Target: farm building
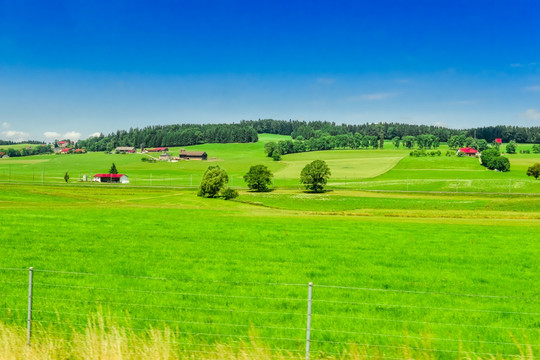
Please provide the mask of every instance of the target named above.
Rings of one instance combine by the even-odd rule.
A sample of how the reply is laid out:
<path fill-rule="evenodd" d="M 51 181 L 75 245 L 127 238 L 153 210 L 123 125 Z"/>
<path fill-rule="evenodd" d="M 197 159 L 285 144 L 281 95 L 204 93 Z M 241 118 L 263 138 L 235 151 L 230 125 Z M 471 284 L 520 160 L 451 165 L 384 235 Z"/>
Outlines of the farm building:
<path fill-rule="evenodd" d="M 169 151 L 169 148 L 167 147 L 156 147 L 158 148 L 154 148 L 144 149 L 148 152 L 162 152 Z"/>
<path fill-rule="evenodd" d="M 93 178 L 94 183 L 95 182 L 110 183 L 117 183 L 128 184 L 129 182 L 127 175 L 123 174 L 95 174 Z"/>
<path fill-rule="evenodd" d="M 179 156 L 181 160 L 207 160 L 207 154 L 206 152 L 192 151 L 187 151 L 183 148 L 180 152 Z"/>
<path fill-rule="evenodd" d="M 70 146 L 70 143 L 66 141 L 60 141 L 59 140 L 58 145 L 60 148 L 64 148 L 68 146 L 69 144 Z"/>
<path fill-rule="evenodd" d="M 475 149 L 467 147 L 463 148 L 459 148 L 459 149 L 456 154 L 457 155 L 459 155 L 461 153 L 465 155 L 465 156 L 469 156 L 473 157 L 477 156 L 478 152 L 476 149 Z"/>
<path fill-rule="evenodd" d="M 117 147 L 115 150 L 115 152 L 120 153 L 134 153 L 136 152 L 135 147 Z"/>
<path fill-rule="evenodd" d="M 166 153 L 162 153 L 161 155 L 160 153 L 159 160 L 164 161 L 170 161 L 172 157 L 170 154 Z"/>

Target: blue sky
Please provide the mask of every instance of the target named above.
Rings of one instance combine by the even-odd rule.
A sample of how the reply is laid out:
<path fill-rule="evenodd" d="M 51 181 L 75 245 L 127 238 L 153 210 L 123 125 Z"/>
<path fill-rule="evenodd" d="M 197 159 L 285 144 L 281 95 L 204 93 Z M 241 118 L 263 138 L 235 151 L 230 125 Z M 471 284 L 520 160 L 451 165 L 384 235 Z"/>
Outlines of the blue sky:
<path fill-rule="evenodd" d="M 339 123 L 394 122 L 441 125 L 456 128 L 496 125 L 540 126 L 540 1 L 490 1 L 486 0 L 450 1 L 164 1 L 42 1 L 0 0 L 0 138 L 15 140 L 26 138 L 49 140 L 62 137 L 85 138 L 92 134 L 157 124 L 237 122 L 243 119 L 269 118 L 335 121 Z"/>

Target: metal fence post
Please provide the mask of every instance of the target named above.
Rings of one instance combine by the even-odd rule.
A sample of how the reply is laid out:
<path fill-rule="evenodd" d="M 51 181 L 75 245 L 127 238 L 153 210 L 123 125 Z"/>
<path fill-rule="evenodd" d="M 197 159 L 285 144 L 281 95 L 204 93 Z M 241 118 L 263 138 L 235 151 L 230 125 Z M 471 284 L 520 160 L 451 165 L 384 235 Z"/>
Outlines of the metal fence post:
<path fill-rule="evenodd" d="M 28 307 L 27 328 L 27 345 L 30 346 L 31 344 L 31 340 L 32 318 L 32 309 L 33 287 L 33 267 L 29 267 L 29 281 L 28 302 Z"/>
<path fill-rule="evenodd" d="M 312 291 L 313 283 L 309 281 L 308 294 L 308 303 L 307 316 L 306 347 L 306 357 L 305 355 L 306 360 L 309 360 L 310 352 L 310 338 L 311 324 L 312 302 Z"/>

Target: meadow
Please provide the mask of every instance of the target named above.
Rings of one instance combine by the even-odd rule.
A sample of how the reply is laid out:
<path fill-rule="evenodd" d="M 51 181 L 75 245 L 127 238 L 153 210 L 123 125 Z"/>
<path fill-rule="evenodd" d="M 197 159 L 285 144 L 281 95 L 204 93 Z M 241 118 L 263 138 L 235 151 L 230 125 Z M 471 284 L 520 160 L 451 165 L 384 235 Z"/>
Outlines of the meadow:
<path fill-rule="evenodd" d="M 335 151 L 288 155 L 279 163 L 265 157 L 260 144 L 209 144 L 195 148 L 204 150 L 233 176 L 234 185 L 241 186 L 240 177 L 253 163 L 265 163 L 275 172 L 278 189 L 264 194 L 241 190 L 237 201 L 198 198 L 194 187 L 177 188 L 192 173 L 202 172 L 212 162 L 143 163 L 138 155 L 90 154 L 9 159 L 13 178 L 0 182 L 0 323 L 24 333 L 28 292 L 28 267 L 34 267 L 34 327 L 36 343 L 51 336 L 72 341 L 85 341 L 84 334 L 95 319 L 106 329 L 119 329 L 148 340 L 153 331 L 173 332 L 166 342 L 179 357 L 212 358 L 265 358 L 261 355 L 240 355 L 246 346 L 264 348 L 268 357 L 302 357 L 305 348 L 308 283 L 313 282 L 311 353 L 314 358 L 514 358 L 537 359 L 540 345 L 540 243 L 540 206 L 538 186 L 518 168 L 538 159 L 538 155 L 517 155 L 510 160 L 517 170 L 506 174 L 484 171 L 473 158 L 410 158 L 405 150 L 359 151 Z M 487 180 L 527 182 L 526 194 L 487 194 L 497 188 L 489 185 L 480 192 L 427 192 L 412 180 L 441 179 L 448 173 L 462 181 Z M 320 155 L 330 162 L 335 177 L 326 194 L 310 194 L 298 189 L 296 170 L 304 163 Z M 113 161 L 134 180 L 130 186 L 90 185 L 73 180 L 63 185 L 64 172 L 104 172 Z M 410 192 L 388 186 L 387 192 L 358 191 L 351 183 L 361 183 L 363 188 L 376 181 L 405 181 L 409 178 Z M 35 183 L 23 179 L 41 167 L 59 176 Z M 149 186 L 147 170 L 152 170 L 154 186 Z M 433 186 L 425 189 L 439 191 L 446 188 Z M 42 163 L 16 163 L 37 160 Z"/>
<path fill-rule="evenodd" d="M 443 144 L 440 148 L 443 155 L 439 157 L 410 158 L 408 149 L 396 149 L 387 141 L 383 150 L 339 150 L 311 152 L 283 156 L 282 161 L 276 162 L 264 155 L 264 144 L 269 141 L 290 140 L 288 136 L 261 134 L 259 142 L 246 144 L 207 144 L 185 148 L 189 150 L 207 151 L 209 161 L 189 161 L 148 163 L 140 160 L 160 154 L 118 154 L 94 153 L 71 155 L 48 155 L 6 159 L 0 159 L 0 182 L 63 184 L 65 172 L 69 173 L 71 183 L 80 182 L 85 174 L 89 180 L 96 173 L 108 172 L 113 161 L 121 173 L 127 173 L 133 186 L 197 187 L 207 166 L 216 164 L 227 170 L 230 178 L 229 187 L 246 188 L 243 177 L 252 165 L 263 164 L 269 167 L 274 174 L 274 186 L 278 188 L 300 189 L 299 174 L 304 165 L 316 159 L 323 159 L 329 164 L 332 174 L 327 187 L 331 189 L 410 191 L 521 193 L 539 193 L 540 187 L 534 179 L 526 176 L 526 168 L 540 161 L 540 154 L 520 154 L 508 155 L 512 165 L 511 172 L 499 173 L 481 167 L 476 158 L 445 157 L 447 146 Z M 170 148 L 170 154 L 177 155 L 181 148 Z M 517 149 L 530 149 L 531 145 L 519 145 Z"/>

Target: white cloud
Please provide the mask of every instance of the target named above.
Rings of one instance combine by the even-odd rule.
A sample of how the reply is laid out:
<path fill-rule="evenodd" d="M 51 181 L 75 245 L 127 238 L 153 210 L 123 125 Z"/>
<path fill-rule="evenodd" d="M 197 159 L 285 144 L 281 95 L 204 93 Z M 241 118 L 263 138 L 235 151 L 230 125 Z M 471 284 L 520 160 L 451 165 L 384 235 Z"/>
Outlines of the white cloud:
<path fill-rule="evenodd" d="M 3 122 L 2 124 L 2 128 L 5 129 L 9 129 L 10 127 L 9 123 L 7 122 Z"/>
<path fill-rule="evenodd" d="M 63 138 L 69 139 L 75 141 L 79 140 L 80 139 L 82 134 L 79 132 L 73 131 L 72 131 L 65 133 L 63 136 Z"/>
<path fill-rule="evenodd" d="M 17 142 L 21 142 L 29 139 L 29 134 L 21 131 L 11 130 L 5 130 L 7 131 L 3 131 L 0 133 L 5 140 L 11 140 Z"/>
<path fill-rule="evenodd" d="M 91 134 L 87 137 L 89 138 L 94 137 L 99 137 L 101 134 L 101 132 L 96 132 Z"/>
<path fill-rule="evenodd" d="M 60 133 L 52 131 L 46 131 L 48 132 L 44 132 L 43 135 L 46 139 L 50 139 L 52 140 L 59 139 L 61 135 Z"/>
<path fill-rule="evenodd" d="M 540 91 L 540 85 L 535 85 L 537 86 L 529 86 L 524 88 L 525 91 L 534 91 L 532 92 Z"/>
<path fill-rule="evenodd" d="M 387 99 L 393 97 L 397 95 L 396 93 L 391 93 L 385 92 L 387 93 L 380 92 L 382 93 L 361 94 L 363 95 L 353 96 L 347 98 L 347 100 L 352 101 L 377 101 Z"/>
<path fill-rule="evenodd" d="M 514 63 L 509 65 L 511 66 L 509 67 L 516 68 L 523 67 L 523 64 L 519 63 Z"/>
<path fill-rule="evenodd" d="M 540 120 L 540 112 L 539 112 L 535 109 L 529 109 L 524 112 L 518 115 L 521 117 L 530 120 Z"/>
<path fill-rule="evenodd" d="M 330 85 L 334 83 L 335 83 L 336 79 L 334 78 L 328 78 L 320 77 L 322 78 L 317 78 L 317 83 L 325 85 Z"/>
<path fill-rule="evenodd" d="M 446 127 L 446 124 L 442 122 L 438 121 L 439 122 L 435 122 L 434 126 L 439 127 Z"/>

